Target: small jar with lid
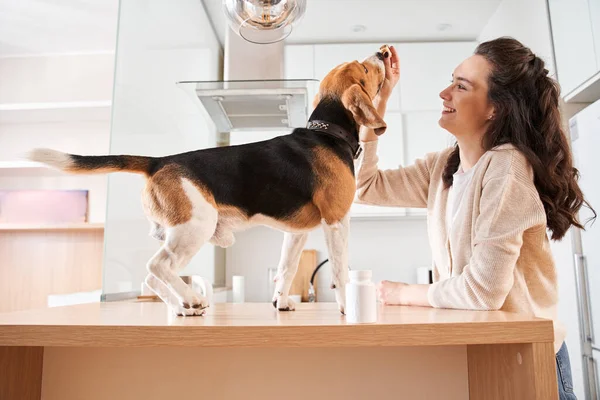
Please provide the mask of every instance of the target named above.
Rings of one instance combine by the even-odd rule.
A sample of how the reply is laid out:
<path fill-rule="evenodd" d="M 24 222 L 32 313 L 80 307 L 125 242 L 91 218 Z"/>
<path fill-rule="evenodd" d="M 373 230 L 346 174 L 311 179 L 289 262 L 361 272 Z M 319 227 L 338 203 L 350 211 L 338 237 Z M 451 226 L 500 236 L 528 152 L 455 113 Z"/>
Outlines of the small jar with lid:
<path fill-rule="evenodd" d="M 377 311 L 376 288 L 371 280 L 372 274 L 372 270 L 351 270 L 349 273 L 349 281 L 346 285 L 346 308 L 345 312 L 347 322 L 354 323 L 373 323 L 377 321 Z"/>

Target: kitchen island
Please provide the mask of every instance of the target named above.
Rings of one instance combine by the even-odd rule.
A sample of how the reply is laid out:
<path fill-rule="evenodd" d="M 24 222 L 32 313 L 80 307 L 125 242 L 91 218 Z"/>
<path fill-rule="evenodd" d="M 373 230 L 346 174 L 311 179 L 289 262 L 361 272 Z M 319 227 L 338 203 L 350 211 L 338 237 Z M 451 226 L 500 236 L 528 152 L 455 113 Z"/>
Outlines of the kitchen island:
<path fill-rule="evenodd" d="M 133 301 L 91 304 L 0 314 L 0 399 L 18 400 L 193 399 L 424 399 L 549 400 L 558 398 L 557 391 L 552 321 L 503 312 L 480 312 L 409 307 L 379 307 L 377 324 L 348 324 L 333 303 L 301 303 L 294 312 L 279 313 L 268 303 L 214 304 L 205 317 L 172 317 L 163 303 Z"/>

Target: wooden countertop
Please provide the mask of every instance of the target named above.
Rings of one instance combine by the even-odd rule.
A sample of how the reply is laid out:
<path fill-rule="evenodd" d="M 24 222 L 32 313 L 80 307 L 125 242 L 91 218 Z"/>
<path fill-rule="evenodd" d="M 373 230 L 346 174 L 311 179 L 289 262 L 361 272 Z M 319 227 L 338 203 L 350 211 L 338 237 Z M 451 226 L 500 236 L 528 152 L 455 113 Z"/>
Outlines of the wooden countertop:
<path fill-rule="evenodd" d="M 269 303 L 248 303 L 242 304 L 222 303 L 213 305 L 204 317 L 173 317 L 162 302 L 141 302 L 137 301 L 87 304 L 11 313 L 0 314 L 0 346 L 136 347 L 174 346 L 180 347 L 342 347 L 451 345 L 553 342 L 553 321 L 502 312 L 484 312 L 407 307 L 380 306 L 378 322 L 374 324 L 348 324 L 339 312 L 335 303 L 303 303 L 293 312 L 278 313 Z"/>
<path fill-rule="evenodd" d="M 24 224 L 2 223 L 0 226 L 0 232 L 5 231 L 11 232 L 16 231 L 70 231 L 93 230 L 104 230 L 104 223 L 83 223 L 61 224 Z"/>

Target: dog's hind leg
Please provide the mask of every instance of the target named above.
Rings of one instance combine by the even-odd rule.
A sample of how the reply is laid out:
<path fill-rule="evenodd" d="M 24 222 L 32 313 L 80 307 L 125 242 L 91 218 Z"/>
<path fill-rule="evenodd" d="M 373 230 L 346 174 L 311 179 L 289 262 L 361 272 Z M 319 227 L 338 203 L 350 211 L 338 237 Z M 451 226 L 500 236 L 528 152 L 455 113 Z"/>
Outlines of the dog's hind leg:
<path fill-rule="evenodd" d="M 183 316 L 188 315 L 188 316 L 195 315 L 200 316 L 204 314 L 206 309 L 196 308 L 185 309 L 181 306 L 178 306 L 179 300 L 169 289 L 167 286 L 152 274 L 148 274 L 145 280 L 146 285 L 164 302 L 169 305 L 174 313 L 179 316 Z"/>
<path fill-rule="evenodd" d="M 154 221 L 150 221 L 151 226 L 149 235 L 159 241 L 164 241 L 165 239 L 165 229 L 161 225 Z"/>
<path fill-rule="evenodd" d="M 306 242 L 308 235 L 307 233 L 291 233 L 285 232 L 281 254 L 276 279 L 275 292 L 273 296 L 273 304 L 279 311 L 290 311 L 296 309 L 293 301 L 288 297 L 292 282 L 296 274 L 302 251 Z"/>
<path fill-rule="evenodd" d="M 332 287 L 335 291 L 336 299 L 341 312 L 345 314 L 345 286 L 348 280 L 348 244 L 349 222 L 349 215 L 347 215 L 339 221 L 331 224 L 324 221 L 322 223 L 325 234 L 325 238 L 332 267 L 332 272 L 333 278 L 332 283 Z"/>
<path fill-rule="evenodd" d="M 197 309 L 205 309 L 208 305 L 207 298 L 198 294 L 178 276 L 177 272 L 188 264 L 191 259 L 208 240 L 213 236 L 217 222 L 217 211 L 192 184 L 184 180 L 182 185 L 193 206 L 190 219 L 183 223 L 165 228 L 165 242 L 155 255 L 149 260 L 147 267 L 149 272 L 159 281 L 163 283 L 171 295 L 167 295 L 162 287 L 150 278 L 151 288 L 157 288 L 157 293 L 170 307 L 176 314 L 180 314 L 183 309 L 183 315 L 198 315 Z"/>

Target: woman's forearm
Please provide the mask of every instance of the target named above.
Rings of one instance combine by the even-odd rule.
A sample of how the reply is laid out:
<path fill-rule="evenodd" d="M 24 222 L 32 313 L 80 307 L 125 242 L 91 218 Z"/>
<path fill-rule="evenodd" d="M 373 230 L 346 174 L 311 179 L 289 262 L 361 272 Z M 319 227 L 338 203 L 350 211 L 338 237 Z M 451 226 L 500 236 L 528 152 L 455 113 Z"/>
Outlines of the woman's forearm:
<path fill-rule="evenodd" d="M 384 304 L 391 305 L 417 306 L 432 307 L 428 299 L 429 284 L 408 284 L 401 282 L 385 281 L 381 281 L 377 288 L 378 297 L 380 302 Z"/>
<path fill-rule="evenodd" d="M 406 288 L 406 292 L 404 294 L 404 304 L 411 306 L 415 306 L 432 307 L 428 299 L 428 294 L 429 284 L 411 284 Z"/>

